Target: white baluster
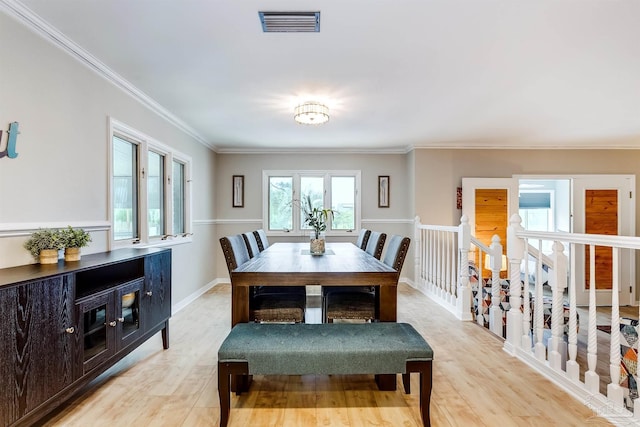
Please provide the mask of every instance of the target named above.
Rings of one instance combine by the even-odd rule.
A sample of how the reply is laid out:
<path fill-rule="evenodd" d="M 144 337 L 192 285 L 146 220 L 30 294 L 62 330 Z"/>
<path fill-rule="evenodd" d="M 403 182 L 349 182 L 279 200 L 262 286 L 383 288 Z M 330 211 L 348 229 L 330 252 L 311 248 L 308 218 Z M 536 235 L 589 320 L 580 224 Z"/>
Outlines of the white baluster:
<path fill-rule="evenodd" d="M 501 337 L 503 336 L 503 328 L 502 311 L 500 307 L 501 292 L 500 279 L 500 274 L 502 259 L 502 246 L 498 235 L 494 235 L 492 238 L 490 258 L 490 269 L 492 272 L 492 293 L 491 304 L 489 314 L 490 315 L 489 322 L 490 330 L 495 334 Z"/>
<path fill-rule="evenodd" d="M 422 231 L 420 228 L 420 217 L 416 216 L 414 219 L 414 240 L 416 249 L 414 253 L 414 276 L 417 288 L 420 288 L 421 278 L 422 278 L 421 271 L 422 266 L 421 259 L 423 251 L 422 244 L 422 237 L 421 239 Z"/>
<path fill-rule="evenodd" d="M 585 386 L 590 393 L 595 394 L 599 394 L 599 376 L 596 372 L 597 356 L 597 340 L 596 317 L 596 291 L 595 268 L 595 245 L 589 245 L 590 259 L 589 299 L 588 339 L 587 358 L 588 370 L 585 374 Z"/>
<path fill-rule="evenodd" d="M 454 305 L 455 301 L 456 291 L 455 283 L 455 279 L 457 276 L 454 269 L 454 256 L 452 240 L 453 236 L 451 232 L 447 232 L 447 279 L 449 291 L 449 303 Z"/>
<path fill-rule="evenodd" d="M 610 371 L 611 383 L 607 385 L 607 396 L 609 400 L 613 401 L 615 405 L 623 406 L 623 388 L 619 385 L 620 373 L 620 327 L 619 304 L 619 248 L 615 247 L 612 250 L 612 263 L 613 267 L 611 313 L 610 367 Z"/>
<path fill-rule="evenodd" d="M 554 263 L 554 267 L 549 277 L 549 283 L 552 288 L 552 309 L 551 336 L 549 358 L 550 366 L 554 369 L 559 371 L 563 369 L 563 361 L 566 354 L 565 345 L 563 338 L 564 320 L 563 294 L 566 286 L 566 257 L 563 252 L 564 248 L 561 242 L 556 241 L 553 245 L 552 250 L 552 258 Z"/>
<path fill-rule="evenodd" d="M 576 382 L 580 381 L 579 375 L 580 371 L 580 365 L 576 362 L 577 352 L 577 329 L 578 331 L 576 304 L 576 284 L 575 280 L 576 262 L 576 257 L 572 256 L 570 261 L 572 265 L 570 269 L 571 273 L 569 288 L 569 307 L 570 311 L 569 326 L 569 345 L 568 343 L 569 359 L 566 365 L 566 371 L 569 378 Z M 576 252 L 576 248 L 574 242 L 570 246 L 570 253 L 575 254 Z"/>
<path fill-rule="evenodd" d="M 534 310 L 535 334 L 535 355 L 537 360 L 542 361 L 546 361 L 546 348 L 543 342 L 544 336 L 544 310 L 542 274 L 542 240 L 538 240 L 538 256 L 536 259 L 535 293 Z"/>
<path fill-rule="evenodd" d="M 523 309 L 522 332 L 521 347 L 529 352 L 532 348 L 531 333 L 531 303 L 529 287 L 529 273 L 527 260 L 529 259 L 528 244 L 525 239 L 524 249 L 524 253 L 522 256 L 525 261 L 524 264 L 523 299 Z M 512 277 L 514 270 L 520 271 L 515 267 L 522 265 L 522 260 L 516 260 L 509 257 L 509 261 L 511 266 Z M 507 250 L 509 254 L 511 253 L 508 246 Z M 520 282 L 520 278 L 518 276 L 518 282 Z"/>
<path fill-rule="evenodd" d="M 633 400 L 634 406 L 634 418 L 636 419 L 640 419 L 640 398 L 637 398 Z M 636 340 L 635 346 L 637 347 L 636 350 L 637 352 L 640 347 L 640 340 Z M 638 319 L 640 319 L 640 311 L 639 309 Z M 636 327 L 637 332 L 639 328 Z"/>
<path fill-rule="evenodd" d="M 524 252 L 524 241 L 516 236 L 517 232 L 523 230 L 521 223 L 521 218 L 517 213 L 509 219 L 509 226 L 507 230 L 507 253 L 509 260 L 510 286 L 509 293 L 510 309 L 507 315 L 507 341 L 512 347 L 512 352 L 517 348 L 522 348 L 523 322 L 523 314 L 521 310 L 521 300 L 522 286 L 520 276 L 520 265 Z M 529 344 L 524 348 L 529 349 Z"/>

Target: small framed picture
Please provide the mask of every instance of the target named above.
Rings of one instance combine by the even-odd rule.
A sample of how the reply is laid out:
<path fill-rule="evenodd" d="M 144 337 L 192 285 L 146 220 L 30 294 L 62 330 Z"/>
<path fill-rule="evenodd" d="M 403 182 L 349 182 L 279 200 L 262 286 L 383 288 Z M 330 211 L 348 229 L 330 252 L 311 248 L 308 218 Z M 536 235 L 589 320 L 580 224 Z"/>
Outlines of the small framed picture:
<path fill-rule="evenodd" d="M 233 175 L 233 183 L 232 196 L 233 198 L 232 203 L 232 207 L 236 208 L 237 207 L 244 207 L 244 175 Z"/>
<path fill-rule="evenodd" d="M 378 207 L 383 208 L 388 208 L 390 205 L 390 176 L 378 176 Z"/>

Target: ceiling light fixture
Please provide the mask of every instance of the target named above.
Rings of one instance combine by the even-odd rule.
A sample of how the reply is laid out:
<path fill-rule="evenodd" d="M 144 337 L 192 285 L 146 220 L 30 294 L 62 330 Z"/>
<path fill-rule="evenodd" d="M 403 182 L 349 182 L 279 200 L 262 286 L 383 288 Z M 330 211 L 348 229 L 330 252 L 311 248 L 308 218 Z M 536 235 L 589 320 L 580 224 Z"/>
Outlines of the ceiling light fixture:
<path fill-rule="evenodd" d="M 294 114 L 294 120 L 300 124 L 315 125 L 319 125 L 329 121 L 329 110 L 327 106 L 318 102 L 306 102 L 295 107 Z"/>

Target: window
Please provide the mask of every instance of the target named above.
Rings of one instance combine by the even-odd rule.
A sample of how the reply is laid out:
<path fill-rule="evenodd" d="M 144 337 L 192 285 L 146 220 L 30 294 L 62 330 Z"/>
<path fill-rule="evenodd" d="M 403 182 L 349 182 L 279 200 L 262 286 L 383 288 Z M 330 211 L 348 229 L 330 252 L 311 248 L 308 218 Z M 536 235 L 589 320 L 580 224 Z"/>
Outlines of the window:
<path fill-rule="evenodd" d="M 157 244 L 169 241 L 190 241 L 190 196 L 188 188 L 191 161 L 188 157 L 114 120 L 111 120 L 111 160 L 110 169 L 112 173 L 110 203 L 112 230 L 112 246 L 124 246 L 132 244 Z"/>
<path fill-rule="evenodd" d="M 520 191 L 519 196 L 519 214 L 522 219 L 522 226 L 529 231 L 539 231 L 552 232 L 556 231 L 554 227 L 553 208 L 553 200 L 554 192 L 551 190 L 541 190 L 539 191 Z M 549 255 L 552 251 L 553 242 L 549 240 L 543 240 L 543 252 Z"/>
<path fill-rule="evenodd" d="M 334 210 L 334 215 L 327 226 L 327 234 L 337 235 L 351 233 L 360 227 L 359 207 L 360 203 L 359 193 L 360 179 L 360 171 L 263 171 L 263 178 L 264 209 L 263 218 L 263 227 L 273 235 L 291 233 L 300 235 L 305 233 L 310 227 L 302 223 L 302 216 L 299 201 L 309 197 L 313 207 Z"/>

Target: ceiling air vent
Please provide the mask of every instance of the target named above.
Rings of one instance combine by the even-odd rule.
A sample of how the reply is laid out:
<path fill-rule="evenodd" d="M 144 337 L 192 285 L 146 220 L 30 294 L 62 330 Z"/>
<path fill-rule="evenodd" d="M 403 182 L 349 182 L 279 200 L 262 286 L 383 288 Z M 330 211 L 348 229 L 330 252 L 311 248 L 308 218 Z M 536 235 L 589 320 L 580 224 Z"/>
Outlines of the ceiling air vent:
<path fill-rule="evenodd" d="M 320 32 L 320 11 L 316 12 L 258 12 L 262 26 L 263 32 Z"/>

